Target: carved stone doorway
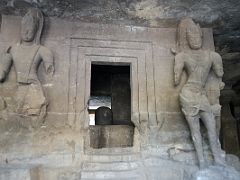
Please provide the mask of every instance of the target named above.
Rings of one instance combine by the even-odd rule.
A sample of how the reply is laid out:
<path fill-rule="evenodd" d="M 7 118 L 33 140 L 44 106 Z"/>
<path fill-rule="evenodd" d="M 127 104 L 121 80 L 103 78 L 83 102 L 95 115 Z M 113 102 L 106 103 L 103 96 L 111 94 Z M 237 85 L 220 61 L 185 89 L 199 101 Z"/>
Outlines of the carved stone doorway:
<path fill-rule="evenodd" d="M 131 98 L 130 75 L 130 65 L 117 65 L 111 64 L 107 65 L 103 64 L 95 64 L 97 63 L 91 65 L 91 88 L 90 99 L 88 103 L 88 107 L 90 116 L 90 125 L 99 124 L 95 122 L 94 116 L 96 109 L 103 106 L 111 109 L 113 116 L 113 120 L 112 125 L 133 125 L 131 122 Z"/>

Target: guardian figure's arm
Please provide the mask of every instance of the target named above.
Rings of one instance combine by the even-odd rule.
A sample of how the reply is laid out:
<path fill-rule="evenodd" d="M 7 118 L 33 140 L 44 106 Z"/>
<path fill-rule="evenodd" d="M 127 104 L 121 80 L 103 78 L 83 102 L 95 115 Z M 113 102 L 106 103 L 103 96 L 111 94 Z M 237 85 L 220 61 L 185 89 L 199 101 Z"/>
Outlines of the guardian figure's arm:
<path fill-rule="evenodd" d="M 43 60 L 45 71 L 46 69 L 46 73 L 53 75 L 54 73 L 54 60 L 52 52 L 47 48 L 43 46 L 40 49 L 40 54 L 42 60 Z"/>
<path fill-rule="evenodd" d="M 224 73 L 223 70 L 222 58 L 221 57 L 218 53 L 213 52 L 211 55 L 213 63 L 213 67 L 212 65 L 213 70 L 218 77 L 221 78 L 222 78 Z"/>
<path fill-rule="evenodd" d="M 180 83 L 182 72 L 184 67 L 184 63 L 183 59 L 182 54 L 178 54 L 175 56 L 174 67 L 174 84 L 177 85 Z"/>
<path fill-rule="evenodd" d="M 222 59 L 220 55 L 217 53 L 213 52 L 211 55 L 212 63 L 213 61 L 212 67 L 214 72 L 220 80 L 219 85 L 219 89 L 221 90 L 223 89 L 225 85 L 222 81 L 223 73 L 224 75 L 223 68 Z"/>
<path fill-rule="evenodd" d="M 0 57 L 0 82 L 3 82 L 6 78 L 10 70 L 12 63 L 12 55 L 10 53 L 6 52 L 5 52 L 1 54 Z"/>

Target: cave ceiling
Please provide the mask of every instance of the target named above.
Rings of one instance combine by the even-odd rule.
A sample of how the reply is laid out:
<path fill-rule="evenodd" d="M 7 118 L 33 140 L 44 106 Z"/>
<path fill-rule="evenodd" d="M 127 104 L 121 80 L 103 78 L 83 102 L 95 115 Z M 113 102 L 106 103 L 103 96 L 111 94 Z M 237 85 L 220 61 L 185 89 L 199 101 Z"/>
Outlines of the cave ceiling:
<path fill-rule="evenodd" d="M 228 77 L 232 78 L 232 76 L 228 76 L 229 72 L 235 71 L 237 77 L 234 77 L 234 87 L 240 90 L 240 85 L 236 85 L 240 76 L 240 1 L 238 0 L 0 0 L 0 8 L 1 14 L 10 15 L 23 15 L 28 7 L 39 7 L 47 17 L 56 17 L 69 20 L 80 20 L 86 22 L 93 22 L 104 23 L 121 24 L 145 26 L 152 27 L 175 26 L 180 19 L 187 16 L 191 17 L 203 27 L 213 27 L 214 37 L 216 47 L 216 51 L 222 55 L 224 62 L 226 76 L 225 81 L 228 81 Z"/>

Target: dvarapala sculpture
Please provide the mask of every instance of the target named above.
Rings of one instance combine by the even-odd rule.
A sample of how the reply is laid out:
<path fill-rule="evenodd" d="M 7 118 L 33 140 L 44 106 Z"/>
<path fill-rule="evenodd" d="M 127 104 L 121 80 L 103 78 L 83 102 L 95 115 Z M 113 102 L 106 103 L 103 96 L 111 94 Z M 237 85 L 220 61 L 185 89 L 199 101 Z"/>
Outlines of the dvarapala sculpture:
<path fill-rule="evenodd" d="M 178 51 L 175 56 L 174 71 L 175 85 L 178 85 L 180 82 L 183 70 L 185 70 L 187 74 L 187 80 L 180 93 L 180 103 L 183 114 L 184 114 L 190 128 L 192 138 L 197 154 L 199 162 L 200 168 L 205 167 L 205 162 L 203 152 L 202 139 L 200 129 L 200 118 L 207 130 L 210 146 L 214 159 L 215 164 L 225 164 L 225 158 L 218 139 L 218 129 L 214 111 L 220 111 L 220 104 L 211 105 L 207 96 L 206 89 L 206 84 L 212 70 L 218 78 L 221 79 L 223 75 L 223 69 L 222 60 L 219 54 L 215 52 L 208 50 L 202 50 L 202 33 L 201 29 L 198 25 L 194 23 L 192 19 L 186 18 L 181 21 L 178 27 Z M 219 92 L 223 85 L 223 84 L 220 80 L 218 84 Z"/>
<path fill-rule="evenodd" d="M 0 81 L 4 82 L 10 70 L 12 64 L 14 65 L 16 73 L 17 83 L 17 89 L 15 98 L 16 102 L 16 113 L 20 115 L 28 116 L 37 117 L 42 120 L 46 114 L 46 110 L 48 103 L 46 99 L 40 82 L 37 74 L 40 63 L 43 62 L 46 72 L 53 75 L 54 71 L 54 67 L 53 56 L 52 52 L 47 48 L 41 45 L 40 44 L 40 39 L 43 27 L 43 23 L 44 19 L 41 11 L 35 8 L 31 8 L 26 14 L 23 18 L 21 24 L 21 38 L 20 42 L 14 45 L 9 47 L 6 52 L 2 56 L 0 62 Z"/>

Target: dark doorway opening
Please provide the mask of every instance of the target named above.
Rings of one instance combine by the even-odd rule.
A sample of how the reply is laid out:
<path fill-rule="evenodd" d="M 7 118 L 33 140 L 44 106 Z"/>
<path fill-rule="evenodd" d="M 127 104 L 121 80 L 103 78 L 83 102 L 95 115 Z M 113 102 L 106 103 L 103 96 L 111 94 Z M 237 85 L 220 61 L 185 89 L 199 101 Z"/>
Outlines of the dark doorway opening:
<path fill-rule="evenodd" d="M 89 104 L 90 125 L 96 125 L 99 123 L 95 121 L 95 111 L 100 107 L 107 107 L 111 109 L 112 113 L 112 125 L 128 125 L 133 126 L 133 123 L 131 121 L 131 97 L 130 74 L 130 65 L 107 65 L 91 64 L 91 88 Z"/>

